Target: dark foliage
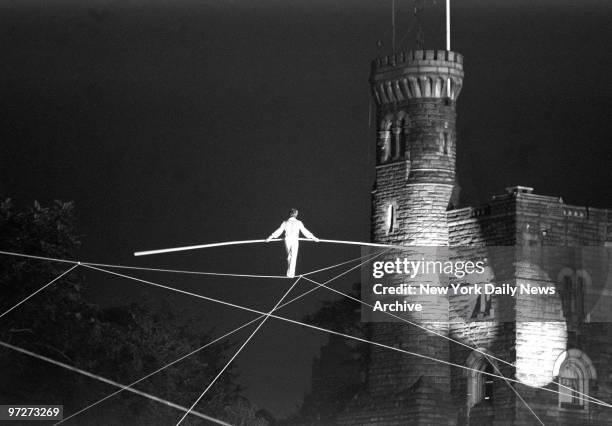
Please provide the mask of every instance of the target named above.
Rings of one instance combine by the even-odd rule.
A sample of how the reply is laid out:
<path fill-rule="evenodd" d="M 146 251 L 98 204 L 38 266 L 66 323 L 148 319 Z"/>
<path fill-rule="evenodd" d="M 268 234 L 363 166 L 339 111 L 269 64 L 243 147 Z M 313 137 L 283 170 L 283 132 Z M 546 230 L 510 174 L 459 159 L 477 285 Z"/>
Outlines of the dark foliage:
<path fill-rule="evenodd" d="M 328 343 L 322 347 L 320 357 L 316 358 L 313 364 L 312 375 L 312 385 L 310 393 L 305 396 L 302 406 L 297 414 L 286 423 L 288 424 L 313 425 L 325 425 L 334 424 L 336 418 L 350 400 L 362 388 L 368 357 L 368 345 L 357 341 L 333 335 L 330 335 Z M 304 321 L 326 328 L 362 338 L 368 338 L 368 331 L 366 325 L 361 322 L 360 313 L 361 304 L 357 301 L 344 297 L 337 300 L 324 303 L 323 307 L 314 314 L 306 317 Z M 356 298 L 360 298 L 359 284 L 356 284 L 351 295 Z"/>
<path fill-rule="evenodd" d="M 102 308 L 88 301 L 85 282 L 78 267 L 0 319 L 0 340 L 123 384 L 128 384 L 175 360 L 212 340 L 210 334 L 198 332 L 191 319 L 180 319 L 169 304 L 154 308 L 137 304 Z M 68 415 L 117 390 L 95 380 L 5 348 L 0 348 L 0 399 L 5 403 L 30 403 L 63 404 Z M 57 202 L 45 208 L 38 203 L 20 212 L 8 200 L 0 204 L 0 238 L 2 250 L 33 255 L 66 259 L 75 259 L 80 243 L 75 224 L 74 206 L 70 203 Z M 137 389 L 184 406 L 189 407 L 225 363 L 230 343 L 222 340 L 136 385 Z M 175 423 L 183 413 L 152 400 L 125 391 L 77 417 L 74 424 L 154 425 Z M 73 266 L 73 264 L 0 255 L 0 314 Z M 214 390 L 196 407 L 207 415 L 225 419 L 233 424 L 263 425 L 268 423 L 255 414 L 257 409 L 239 395 L 241 389 L 235 382 L 236 371 L 230 368 L 215 385 Z M 204 424 L 204 421 L 190 417 L 184 424 Z"/>

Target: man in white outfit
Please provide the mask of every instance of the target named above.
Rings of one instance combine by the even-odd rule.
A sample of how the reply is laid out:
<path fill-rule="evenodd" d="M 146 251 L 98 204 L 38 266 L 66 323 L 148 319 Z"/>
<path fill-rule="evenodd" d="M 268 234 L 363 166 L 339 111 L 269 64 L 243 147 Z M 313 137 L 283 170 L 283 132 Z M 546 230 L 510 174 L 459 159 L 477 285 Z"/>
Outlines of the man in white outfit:
<path fill-rule="evenodd" d="M 284 231 L 285 235 L 285 245 L 287 253 L 287 259 L 288 267 L 286 276 L 292 279 L 295 275 L 295 271 L 299 245 L 299 237 L 300 231 L 307 238 L 319 242 L 319 239 L 314 236 L 311 232 L 306 229 L 301 221 L 297 219 L 298 213 L 298 209 L 292 208 L 289 213 L 289 218 L 281 224 L 279 228 L 270 235 L 266 240 L 266 242 L 279 237 Z"/>

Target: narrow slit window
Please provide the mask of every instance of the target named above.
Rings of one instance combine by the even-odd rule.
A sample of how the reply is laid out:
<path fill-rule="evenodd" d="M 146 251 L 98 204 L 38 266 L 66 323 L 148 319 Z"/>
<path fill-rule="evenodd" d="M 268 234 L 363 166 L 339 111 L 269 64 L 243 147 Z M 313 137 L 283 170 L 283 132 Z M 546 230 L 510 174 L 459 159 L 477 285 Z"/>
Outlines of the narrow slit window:
<path fill-rule="evenodd" d="M 493 398 L 493 391 L 494 383 L 493 378 L 490 374 L 495 374 L 495 372 L 492 365 L 490 364 L 485 368 L 484 372 L 489 374 L 483 374 L 483 382 L 484 380 L 483 387 L 483 400 L 485 401 L 492 402 Z"/>
<path fill-rule="evenodd" d="M 386 220 L 387 230 L 387 234 L 389 234 L 395 231 L 397 226 L 396 209 L 396 207 L 394 203 L 392 203 L 387 206 L 387 215 Z"/>
<path fill-rule="evenodd" d="M 446 132 L 444 132 L 443 135 L 443 149 L 444 155 L 449 155 L 449 150 L 450 152 L 449 145 L 449 134 Z"/>
<path fill-rule="evenodd" d="M 474 308 L 472 312 L 471 318 L 479 319 L 489 317 L 492 315 L 492 300 L 491 295 L 482 294 L 482 295 L 477 296 L 476 302 Z"/>

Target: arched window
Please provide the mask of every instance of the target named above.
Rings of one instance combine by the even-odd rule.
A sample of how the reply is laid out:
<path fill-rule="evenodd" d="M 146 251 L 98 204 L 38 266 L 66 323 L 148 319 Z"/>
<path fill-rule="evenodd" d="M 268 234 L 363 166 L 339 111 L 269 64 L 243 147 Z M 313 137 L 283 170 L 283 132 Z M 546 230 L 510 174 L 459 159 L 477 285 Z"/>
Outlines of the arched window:
<path fill-rule="evenodd" d="M 494 360 L 488 356 L 488 358 L 482 353 L 489 353 L 484 349 L 479 349 L 480 352 L 476 351 L 471 353 L 466 362 L 467 367 L 472 370 L 468 370 L 467 391 L 467 400 L 468 408 L 472 407 L 477 404 L 483 402 L 492 403 L 494 398 L 495 379 L 492 375 L 498 374 L 493 364 Z"/>
<path fill-rule="evenodd" d="M 393 129 L 393 135 L 392 152 L 391 157 L 395 160 L 401 158 L 403 154 L 401 144 L 402 146 L 403 128 L 402 124 L 400 120 L 397 120 Z"/>
<path fill-rule="evenodd" d="M 483 383 L 482 390 L 482 399 L 480 400 L 491 402 L 493 401 L 493 391 L 494 377 L 490 375 L 495 373 L 492 364 L 488 363 L 483 372 L 488 374 L 481 374 Z"/>
<path fill-rule="evenodd" d="M 581 408 L 583 405 L 582 400 L 580 397 L 580 393 L 584 393 L 584 379 L 579 369 L 575 365 L 569 364 L 562 367 L 559 376 L 560 394 L 559 399 L 560 405 L 563 407 L 568 408 L 568 406 Z"/>
<path fill-rule="evenodd" d="M 392 156 L 392 139 L 391 135 L 392 125 L 392 117 L 386 117 L 380 124 L 378 140 L 379 159 L 380 163 L 384 163 L 390 160 Z"/>
<path fill-rule="evenodd" d="M 588 409 L 588 401 L 584 395 L 589 395 L 590 387 L 596 379 L 596 373 L 590 358 L 583 352 L 577 349 L 571 349 L 562 353 L 555 363 L 553 373 L 557 378 L 559 397 L 558 396 L 559 407 L 565 409 L 574 409 L 581 410 Z"/>

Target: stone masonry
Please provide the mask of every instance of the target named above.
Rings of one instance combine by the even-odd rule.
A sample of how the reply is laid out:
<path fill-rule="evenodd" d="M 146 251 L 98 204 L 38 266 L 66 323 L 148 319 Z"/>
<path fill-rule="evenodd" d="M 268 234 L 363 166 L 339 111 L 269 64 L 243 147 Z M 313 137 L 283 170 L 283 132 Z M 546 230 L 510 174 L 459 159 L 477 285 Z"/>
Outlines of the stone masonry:
<path fill-rule="evenodd" d="M 338 425 L 539 425 L 528 405 L 545 424 L 612 425 L 612 409 L 576 397 L 576 390 L 608 402 L 612 401 L 612 329 L 606 296 L 612 296 L 612 273 L 607 272 L 612 242 L 612 211 L 566 205 L 561 198 L 536 195 L 530 187 L 512 187 L 483 206 L 448 209 L 455 182 L 456 134 L 455 107 L 463 82 L 463 56 L 451 51 L 417 50 L 374 60 L 370 81 L 377 108 L 377 155 L 376 180 L 372 193 L 372 241 L 407 246 L 445 246 L 472 250 L 472 254 L 486 260 L 490 282 L 555 287 L 557 296 L 519 296 L 513 299 L 494 296 L 488 298 L 439 296 L 426 311 L 407 315 L 408 319 L 465 344 L 459 345 L 416 327 L 397 322 L 371 323 L 371 337 L 374 341 L 472 368 L 473 372 L 373 346 L 364 386 L 339 417 Z M 483 371 L 519 380 L 519 385 L 485 375 Z M 509 362 L 511 366 L 482 356 L 481 352 Z M 542 390 L 563 391 L 559 384 L 566 386 L 566 397 Z M 411 302 L 419 302 L 418 296 L 410 296 Z"/>

